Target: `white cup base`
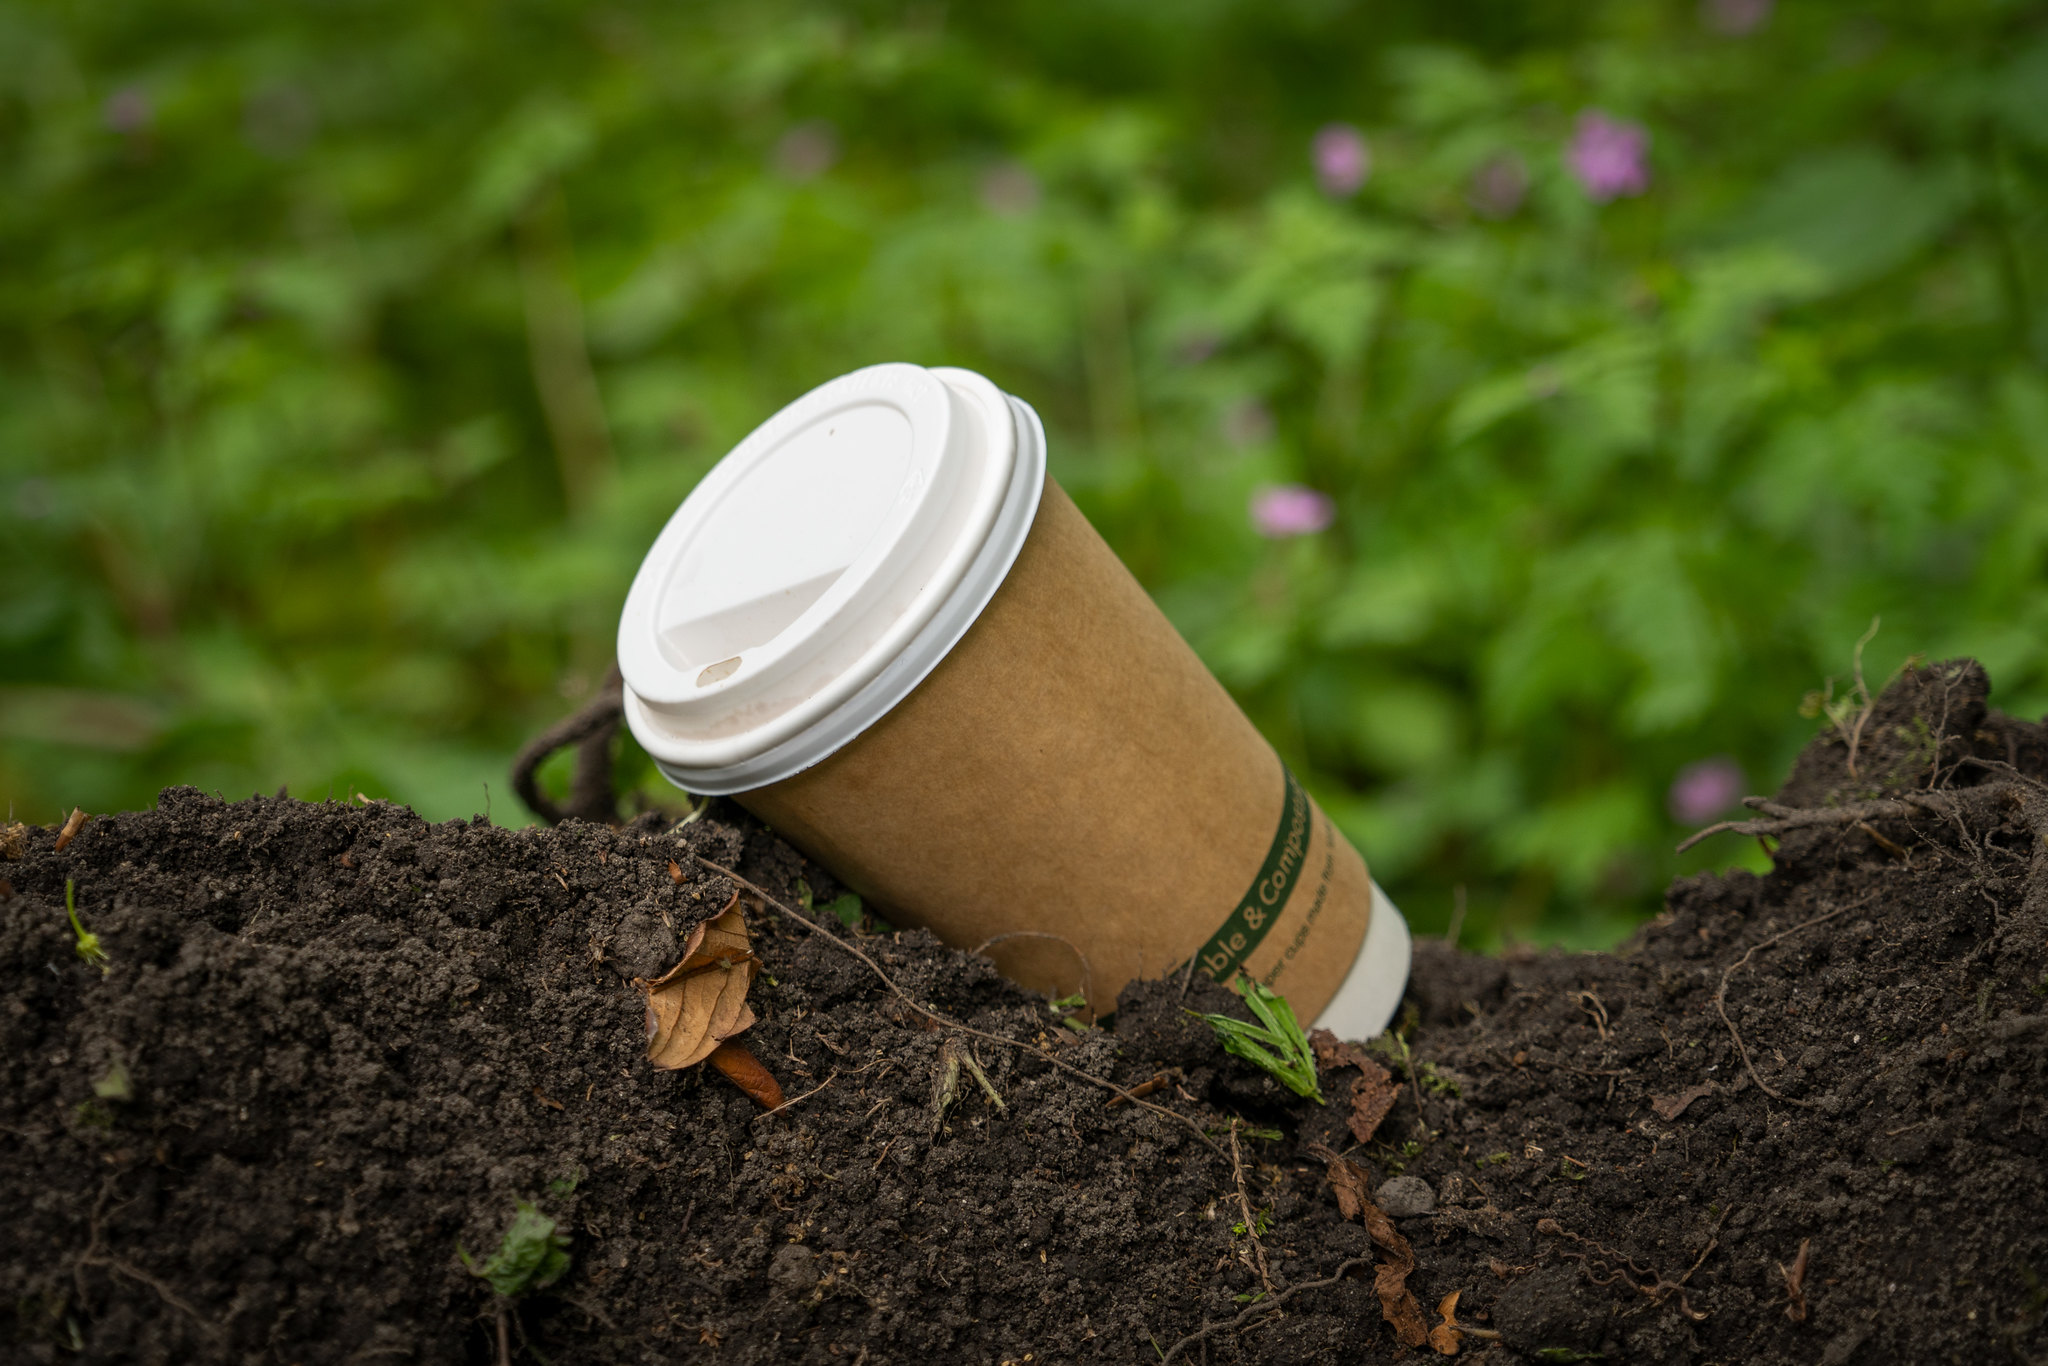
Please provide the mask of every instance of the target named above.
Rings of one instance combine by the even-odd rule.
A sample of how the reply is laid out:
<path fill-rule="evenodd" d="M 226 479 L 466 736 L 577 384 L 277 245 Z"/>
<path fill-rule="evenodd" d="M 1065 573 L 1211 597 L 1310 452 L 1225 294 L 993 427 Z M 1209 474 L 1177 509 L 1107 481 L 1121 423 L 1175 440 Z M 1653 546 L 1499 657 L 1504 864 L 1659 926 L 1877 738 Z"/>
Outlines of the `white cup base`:
<path fill-rule="evenodd" d="M 1410 971 L 1412 939 L 1404 918 L 1375 881 L 1372 885 L 1372 905 L 1367 931 L 1356 959 L 1337 992 L 1313 1025 L 1328 1030 L 1344 1040 L 1368 1039 L 1387 1028 L 1399 1006 Z"/>

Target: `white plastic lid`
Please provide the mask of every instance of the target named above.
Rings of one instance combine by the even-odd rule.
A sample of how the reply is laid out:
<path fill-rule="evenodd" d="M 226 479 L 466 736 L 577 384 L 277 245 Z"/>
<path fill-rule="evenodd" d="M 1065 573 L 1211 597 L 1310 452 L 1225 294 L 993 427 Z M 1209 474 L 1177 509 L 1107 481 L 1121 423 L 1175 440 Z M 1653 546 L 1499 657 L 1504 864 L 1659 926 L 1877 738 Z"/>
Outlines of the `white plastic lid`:
<path fill-rule="evenodd" d="M 900 702 L 966 632 L 1008 572 L 1034 518 L 1044 478 L 1044 439 L 1034 412 L 973 372 L 884 363 L 833 380 L 790 404 L 737 445 L 686 498 L 650 549 L 630 589 L 617 636 L 626 718 L 634 735 L 672 781 L 692 792 L 723 795 L 768 785 L 824 760 Z"/>

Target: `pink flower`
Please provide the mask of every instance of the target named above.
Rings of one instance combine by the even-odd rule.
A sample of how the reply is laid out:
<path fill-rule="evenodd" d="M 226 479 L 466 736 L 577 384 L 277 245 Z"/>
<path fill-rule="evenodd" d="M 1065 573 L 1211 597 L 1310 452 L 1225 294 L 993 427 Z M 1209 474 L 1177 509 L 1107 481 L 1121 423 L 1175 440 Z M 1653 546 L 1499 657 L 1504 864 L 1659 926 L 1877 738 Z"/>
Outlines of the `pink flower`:
<path fill-rule="evenodd" d="M 1712 30 L 1731 37 L 1744 36 L 1758 29 L 1768 20 L 1773 8 L 1773 0 L 1702 0 L 1700 10 L 1702 22 Z"/>
<path fill-rule="evenodd" d="M 1369 145 L 1360 131 L 1350 124 L 1332 123 L 1317 131 L 1312 144 L 1312 159 L 1318 183 L 1327 195 L 1339 198 L 1351 196 L 1364 184 L 1370 172 L 1371 162 Z"/>
<path fill-rule="evenodd" d="M 1743 794 L 1746 778 L 1742 769 L 1732 758 L 1721 754 L 1680 768 L 1670 787 L 1667 796 L 1667 807 L 1674 821 L 1687 826 L 1704 824 L 1735 805 Z"/>
<path fill-rule="evenodd" d="M 1270 539 L 1280 539 L 1317 533 L 1327 528 L 1334 521 L 1335 505 L 1328 495 L 1303 485 L 1287 484 L 1264 487 L 1255 492 L 1250 504 L 1250 519 L 1259 534 Z"/>
<path fill-rule="evenodd" d="M 1512 216 L 1522 204 L 1529 187 L 1529 174 L 1521 158 L 1510 152 L 1489 158 L 1473 175 L 1469 193 L 1470 201 L 1478 212 L 1487 218 L 1502 219 Z"/>
<path fill-rule="evenodd" d="M 1649 185 L 1650 176 L 1647 160 L 1649 134 L 1641 125 L 1612 118 L 1598 109 L 1582 112 L 1567 152 L 1567 164 L 1587 194 L 1596 204 L 1642 193 Z"/>

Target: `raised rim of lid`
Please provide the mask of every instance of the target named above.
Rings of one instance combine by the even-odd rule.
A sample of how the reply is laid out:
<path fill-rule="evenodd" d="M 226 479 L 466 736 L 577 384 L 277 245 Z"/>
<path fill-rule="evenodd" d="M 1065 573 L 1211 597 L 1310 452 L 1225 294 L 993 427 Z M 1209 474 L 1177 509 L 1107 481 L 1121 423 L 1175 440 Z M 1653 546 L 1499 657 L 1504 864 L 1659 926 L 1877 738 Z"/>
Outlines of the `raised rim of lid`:
<path fill-rule="evenodd" d="M 1044 475 L 1044 441 L 1034 413 L 973 372 L 886 363 L 820 385 L 770 418 L 734 448 L 685 499 L 644 558 L 621 617 L 618 642 L 628 724 L 666 775 L 692 792 L 729 793 L 775 782 L 826 758 L 908 694 L 964 633 L 1006 575 L 1036 510 Z"/>

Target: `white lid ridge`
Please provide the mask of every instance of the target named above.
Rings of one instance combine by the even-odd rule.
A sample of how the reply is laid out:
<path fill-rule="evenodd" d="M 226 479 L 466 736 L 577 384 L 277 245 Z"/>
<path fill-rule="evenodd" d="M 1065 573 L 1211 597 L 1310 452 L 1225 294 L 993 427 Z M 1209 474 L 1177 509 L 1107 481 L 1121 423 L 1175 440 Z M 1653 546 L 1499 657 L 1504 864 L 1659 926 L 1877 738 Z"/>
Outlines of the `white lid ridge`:
<path fill-rule="evenodd" d="M 1043 435 L 1034 413 L 974 372 L 884 363 L 830 381 L 790 404 L 744 439 L 688 495 L 650 549 L 629 592 L 617 637 L 628 724 L 666 775 L 692 792 L 728 794 L 779 781 L 830 756 L 908 694 L 965 632 L 1007 573 L 1035 514 L 1044 475 Z"/>

